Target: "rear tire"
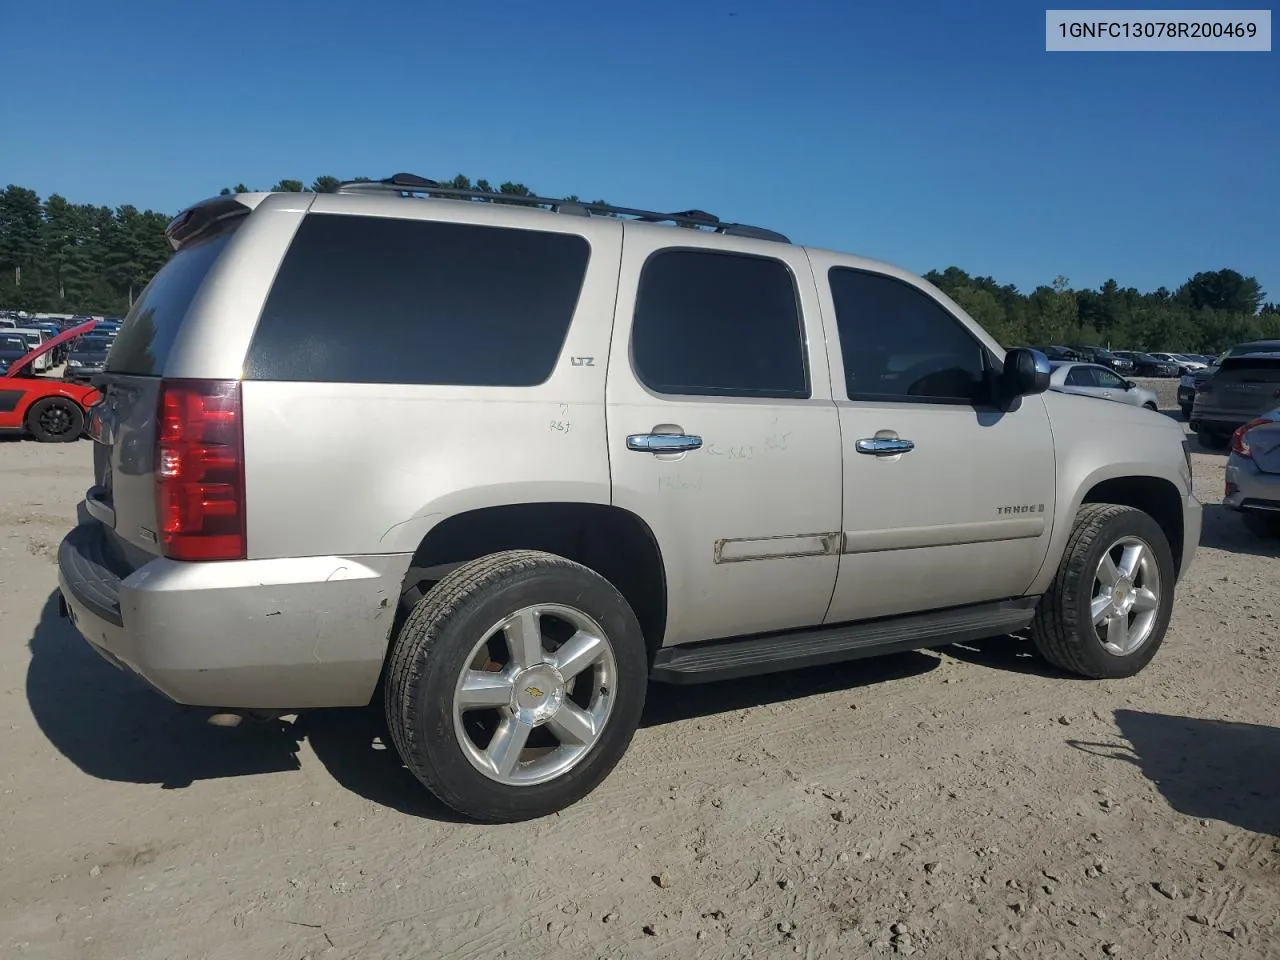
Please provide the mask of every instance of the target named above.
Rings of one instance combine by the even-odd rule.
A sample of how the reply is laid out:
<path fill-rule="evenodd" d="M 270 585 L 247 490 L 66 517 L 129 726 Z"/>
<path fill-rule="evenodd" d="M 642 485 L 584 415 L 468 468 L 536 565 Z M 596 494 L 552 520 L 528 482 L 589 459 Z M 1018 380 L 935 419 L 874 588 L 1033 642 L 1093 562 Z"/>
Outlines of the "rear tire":
<path fill-rule="evenodd" d="M 1244 526 L 1251 533 L 1259 538 L 1268 539 L 1280 538 L 1280 516 L 1266 514 L 1250 511 L 1244 511 L 1241 515 Z"/>
<path fill-rule="evenodd" d="M 1162 528 L 1146 513 L 1125 505 L 1090 503 L 1081 507 L 1053 582 L 1040 600 L 1032 627 L 1032 640 L 1043 658 L 1058 668 L 1092 679 L 1131 677 L 1149 664 L 1164 639 L 1172 609 L 1176 575 L 1172 555 Z"/>
<path fill-rule="evenodd" d="M 37 441 L 46 443 L 59 442 L 74 442 L 79 439 L 84 425 L 83 412 L 75 402 L 63 397 L 46 397 L 34 403 L 28 411 L 26 419 L 27 429 Z"/>
<path fill-rule="evenodd" d="M 1181 410 L 1184 420 L 1190 420 L 1192 412 L 1192 407 L 1188 405 L 1181 406 Z"/>
<path fill-rule="evenodd" d="M 1147 409 L 1154 412 L 1158 412 L 1158 405 L 1152 402 L 1148 402 L 1143 405 L 1145 409 Z"/>
<path fill-rule="evenodd" d="M 591 792 L 612 770 L 624 754 L 638 726 L 647 688 L 648 656 L 641 628 L 630 606 L 612 584 L 585 567 L 555 555 L 532 551 L 507 551 L 467 562 L 444 577 L 418 602 L 397 637 L 387 675 L 385 709 L 392 738 L 406 766 L 441 801 L 466 816 L 485 822 L 513 822 L 541 817 L 567 807 Z"/>

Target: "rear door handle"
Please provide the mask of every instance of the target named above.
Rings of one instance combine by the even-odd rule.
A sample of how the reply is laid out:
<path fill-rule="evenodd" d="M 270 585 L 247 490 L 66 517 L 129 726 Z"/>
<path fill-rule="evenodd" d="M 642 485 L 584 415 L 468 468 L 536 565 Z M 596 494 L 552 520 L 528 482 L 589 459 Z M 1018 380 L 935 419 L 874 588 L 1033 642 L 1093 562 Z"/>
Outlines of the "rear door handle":
<path fill-rule="evenodd" d="M 703 442 L 701 437 L 683 434 L 651 434 L 631 435 L 627 437 L 627 448 L 633 451 L 654 453 L 655 454 L 684 452 L 699 449 Z"/>
<path fill-rule="evenodd" d="M 912 451 L 914 447 L 914 442 L 909 440 L 892 438 L 876 437 L 860 439 L 855 442 L 855 448 L 858 453 L 876 456 L 893 456 Z"/>

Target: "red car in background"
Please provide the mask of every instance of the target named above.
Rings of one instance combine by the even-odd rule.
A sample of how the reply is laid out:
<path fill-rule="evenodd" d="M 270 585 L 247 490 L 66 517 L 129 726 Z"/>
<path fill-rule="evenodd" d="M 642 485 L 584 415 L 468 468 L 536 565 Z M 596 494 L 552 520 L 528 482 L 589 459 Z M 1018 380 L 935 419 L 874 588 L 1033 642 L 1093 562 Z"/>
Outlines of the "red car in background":
<path fill-rule="evenodd" d="M 51 376 L 41 376 L 34 371 L 33 360 L 64 343 L 87 332 L 97 325 L 97 320 L 90 320 L 68 329 L 16 359 L 0 358 L 0 402 L 0 433 L 28 433 L 39 442 L 73 442 L 82 435 L 88 408 L 101 397 L 93 386 L 73 383 Z"/>

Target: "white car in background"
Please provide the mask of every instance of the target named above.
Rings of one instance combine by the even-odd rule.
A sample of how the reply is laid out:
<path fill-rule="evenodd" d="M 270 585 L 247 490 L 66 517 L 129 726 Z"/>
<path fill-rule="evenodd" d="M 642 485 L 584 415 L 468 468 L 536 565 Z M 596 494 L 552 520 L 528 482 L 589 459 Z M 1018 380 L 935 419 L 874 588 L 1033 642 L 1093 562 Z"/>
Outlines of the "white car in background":
<path fill-rule="evenodd" d="M 1157 354 L 1153 352 L 1149 355 L 1155 358 L 1178 366 L 1180 375 L 1186 375 L 1206 368 L 1207 364 L 1203 362 L 1182 354 L 1162 352 Z"/>
<path fill-rule="evenodd" d="M 24 327 L 17 327 L 8 332 L 22 336 L 27 342 L 30 349 L 35 349 L 42 345 L 49 339 L 44 331 L 36 328 Z M 32 364 L 33 371 L 37 373 L 47 372 L 52 367 L 52 357 L 46 352 L 35 359 Z"/>
<path fill-rule="evenodd" d="M 1095 397 L 1147 408 L 1154 411 L 1159 409 L 1158 398 L 1154 392 L 1120 376 L 1109 368 L 1102 365 L 1087 363 L 1061 362 L 1051 364 L 1050 389 L 1061 392 Z"/>

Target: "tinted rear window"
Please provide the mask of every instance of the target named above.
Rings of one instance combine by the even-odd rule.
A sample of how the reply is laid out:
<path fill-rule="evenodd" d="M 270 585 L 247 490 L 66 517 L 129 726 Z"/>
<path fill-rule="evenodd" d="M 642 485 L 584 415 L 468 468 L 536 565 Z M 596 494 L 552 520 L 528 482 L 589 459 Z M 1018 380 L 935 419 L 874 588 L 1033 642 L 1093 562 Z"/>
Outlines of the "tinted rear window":
<path fill-rule="evenodd" d="M 183 320 L 204 279 L 233 234 L 235 228 L 228 228 L 215 235 L 184 247 L 173 256 L 146 287 L 119 329 L 105 364 L 106 372 L 146 376 L 161 376 Z M 100 345 L 90 346 L 86 343 L 85 349 L 101 349 Z"/>
<path fill-rule="evenodd" d="M 1215 379 L 1220 381 L 1280 383 L 1280 357 L 1254 357 L 1243 356 L 1225 359 Z"/>
<path fill-rule="evenodd" d="M 263 380 L 498 386 L 532 386 L 546 381 L 554 368 L 575 310 L 591 249 L 579 235 L 464 224 L 312 213 L 304 219 L 284 260 L 255 332 L 245 367 L 245 378 Z"/>

